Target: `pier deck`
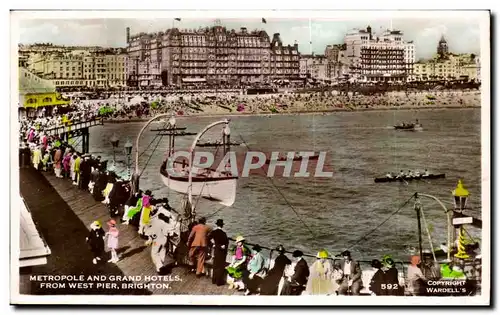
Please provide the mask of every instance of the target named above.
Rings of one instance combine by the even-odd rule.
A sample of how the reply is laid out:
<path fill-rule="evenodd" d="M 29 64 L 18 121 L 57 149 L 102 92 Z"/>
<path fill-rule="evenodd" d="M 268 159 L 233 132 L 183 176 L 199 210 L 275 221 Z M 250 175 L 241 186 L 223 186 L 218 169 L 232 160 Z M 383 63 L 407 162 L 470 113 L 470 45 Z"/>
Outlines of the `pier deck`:
<path fill-rule="evenodd" d="M 96 265 L 92 264 L 92 256 L 85 241 L 89 228 L 89 224 L 95 220 L 99 220 L 104 226 L 109 217 L 107 208 L 101 202 L 96 202 L 90 194 L 73 186 L 69 179 L 61 179 L 47 173 L 41 173 L 31 168 L 22 168 L 20 172 L 20 190 L 32 214 L 47 242 L 52 252 L 46 265 L 34 267 L 27 271 L 22 272 L 20 282 L 21 294 L 108 294 L 163 295 L 181 294 L 208 295 L 226 295 L 241 294 L 241 292 L 231 291 L 225 286 L 219 286 L 213 285 L 208 277 L 197 278 L 184 267 L 177 267 L 172 270 L 171 277 L 178 276 L 182 281 L 163 282 L 155 281 L 153 283 L 170 283 L 170 288 L 128 289 L 102 289 L 93 288 L 69 289 L 67 284 L 65 289 L 51 289 L 41 288 L 39 282 L 29 280 L 30 275 L 94 275 L 137 276 L 145 277 L 157 275 L 151 259 L 150 248 L 144 245 L 144 240 L 139 237 L 134 227 L 119 224 L 119 248 L 120 261 L 115 264 L 104 262 Z M 116 282 L 120 288 L 122 282 Z"/>

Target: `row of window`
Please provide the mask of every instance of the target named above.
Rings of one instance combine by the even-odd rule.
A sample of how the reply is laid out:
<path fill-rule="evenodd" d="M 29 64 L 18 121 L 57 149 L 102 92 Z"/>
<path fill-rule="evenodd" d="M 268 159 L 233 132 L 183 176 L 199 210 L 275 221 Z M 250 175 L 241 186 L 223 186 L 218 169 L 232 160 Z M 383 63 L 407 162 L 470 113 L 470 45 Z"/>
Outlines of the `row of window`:
<path fill-rule="evenodd" d="M 29 104 L 33 104 L 37 103 L 37 99 L 35 98 L 29 98 L 26 102 Z M 42 100 L 42 103 L 51 103 L 53 99 L 51 97 L 47 97 Z"/>

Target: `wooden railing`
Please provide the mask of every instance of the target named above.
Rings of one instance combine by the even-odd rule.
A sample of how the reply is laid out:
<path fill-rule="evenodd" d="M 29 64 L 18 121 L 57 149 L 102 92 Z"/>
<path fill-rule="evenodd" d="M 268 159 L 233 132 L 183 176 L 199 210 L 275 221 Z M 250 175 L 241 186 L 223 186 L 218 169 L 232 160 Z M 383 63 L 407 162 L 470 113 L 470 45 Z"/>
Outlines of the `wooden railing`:
<path fill-rule="evenodd" d="M 103 125 L 103 120 L 104 119 L 101 118 L 97 119 L 85 121 L 73 123 L 67 123 L 67 124 L 51 128 L 44 130 L 45 134 L 48 136 L 60 135 L 69 132 L 81 129 L 92 127 L 92 126 Z"/>

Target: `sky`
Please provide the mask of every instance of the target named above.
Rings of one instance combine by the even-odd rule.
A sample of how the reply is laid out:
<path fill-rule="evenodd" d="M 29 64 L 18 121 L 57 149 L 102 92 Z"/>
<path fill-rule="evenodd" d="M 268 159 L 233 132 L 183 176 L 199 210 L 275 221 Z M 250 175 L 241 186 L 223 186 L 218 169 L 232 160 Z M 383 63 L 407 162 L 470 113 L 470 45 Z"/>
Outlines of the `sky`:
<path fill-rule="evenodd" d="M 283 44 L 293 45 L 296 40 L 299 45 L 299 52 L 308 54 L 312 51 L 316 54 L 323 54 L 326 44 L 343 44 L 343 38 L 346 32 L 355 28 L 363 29 L 370 25 L 375 33 L 391 27 L 404 32 L 404 40 L 415 42 L 417 59 L 433 57 L 439 40 L 443 34 L 448 43 L 450 52 L 480 54 L 480 31 L 479 20 L 460 18 L 433 19 L 425 18 L 411 19 L 380 19 L 346 20 L 342 21 L 329 19 L 300 19 L 266 18 L 267 23 L 263 24 L 261 18 L 243 19 L 220 19 L 220 23 L 229 29 L 245 27 L 250 31 L 256 29 L 264 29 L 271 38 L 273 33 L 280 33 Z M 48 42 L 58 45 L 70 45 L 120 47 L 126 47 L 126 27 L 130 27 L 132 35 L 141 32 L 151 32 L 164 31 L 172 26 L 174 21 L 176 27 L 190 29 L 215 25 L 215 19 L 191 19 L 182 18 L 180 22 L 165 18 L 159 19 L 128 19 L 120 18 L 94 19 L 24 19 L 19 21 L 19 29 L 20 43 L 25 44 Z"/>

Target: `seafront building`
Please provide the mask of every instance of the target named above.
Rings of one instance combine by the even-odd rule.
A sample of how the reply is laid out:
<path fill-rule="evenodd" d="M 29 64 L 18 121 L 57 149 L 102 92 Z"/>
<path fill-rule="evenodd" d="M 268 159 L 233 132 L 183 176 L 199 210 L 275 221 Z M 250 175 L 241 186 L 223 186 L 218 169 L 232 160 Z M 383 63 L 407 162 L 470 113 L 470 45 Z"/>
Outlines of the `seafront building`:
<path fill-rule="evenodd" d="M 425 60 L 420 60 L 414 64 L 414 69 L 415 79 L 420 81 L 433 80 L 459 80 L 457 79 L 468 80 L 481 81 L 481 72 L 480 57 L 474 54 L 455 54 L 449 52 L 446 40 L 442 37 L 439 42 L 437 47 L 436 54 L 433 58 Z"/>
<path fill-rule="evenodd" d="M 344 36 L 344 49 L 339 50 L 338 57 L 338 63 L 349 65 L 349 75 L 357 81 L 368 82 L 404 82 L 413 80 L 413 66 L 416 57 L 415 44 L 411 41 L 405 41 L 402 32 L 398 30 L 387 30 L 378 35 L 373 33 L 370 25 L 365 29 L 356 29 L 349 32 Z M 333 55 L 337 54 L 333 51 Z"/>
<path fill-rule="evenodd" d="M 18 109 L 20 116 L 33 116 L 37 115 L 42 111 L 51 112 L 53 106 L 68 105 L 69 101 L 63 98 L 61 94 L 56 91 L 56 87 L 51 80 L 49 80 L 36 76 L 25 68 L 20 66 L 18 74 L 19 76 L 19 94 Z"/>
<path fill-rule="evenodd" d="M 58 48 L 57 50 L 48 45 L 48 51 L 39 50 L 37 49 L 26 55 L 26 50 L 20 55 L 26 68 L 35 75 L 44 79 L 49 80 L 54 84 L 56 88 L 80 88 L 84 87 L 89 88 L 103 88 L 124 87 L 126 84 L 126 78 L 125 73 L 127 58 L 125 51 L 122 49 L 97 49 L 93 47 L 86 49 L 81 47 L 64 49 Z"/>
<path fill-rule="evenodd" d="M 141 33 L 131 36 L 127 27 L 128 58 L 127 73 L 127 85 L 140 87 L 151 86 L 182 86 L 196 84 L 241 86 L 256 83 L 271 82 L 275 80 L 299 80 L 299 59 L 298 44 L 290 45 L 283 44 L 279 33 L 273 34 L 272 38 L 263 30 L 248 31 L 244 26 L 239 31 L 227 29 L 219 25 L 196 29 L 185 29 L 173 28 L 157 33 Z"/>
<path fill-rule="evenodd" d="M 330 76 L 330 67 L 329 62 L 325 55 L 317 55 L 311 54 L 313 55 L 301 55 L 299 63 L 300 63 L 300 77 L 305 78 L 322 81 L 330 81 L 331 77 Z"/>

